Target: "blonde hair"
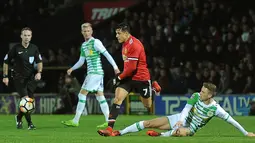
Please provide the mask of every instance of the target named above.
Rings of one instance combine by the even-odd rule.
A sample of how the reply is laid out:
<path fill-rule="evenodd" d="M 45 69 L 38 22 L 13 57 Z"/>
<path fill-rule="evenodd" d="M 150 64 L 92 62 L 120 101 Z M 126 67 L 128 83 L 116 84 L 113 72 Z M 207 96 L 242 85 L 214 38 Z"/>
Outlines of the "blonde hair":
<path fill-rule="evenodd" d="M 89 27 L 91 27 L 92 30 L 92 24 L 90 23 L 84 23 L 81 25 L 81 29 Z"/>
<path fill-rule="evenodd" d="M 203 85 L 203 87 L 207 88 L 213 96 L 214 96 L 217 88 L 215 84 L 208 82 L 204 82 Z"/>

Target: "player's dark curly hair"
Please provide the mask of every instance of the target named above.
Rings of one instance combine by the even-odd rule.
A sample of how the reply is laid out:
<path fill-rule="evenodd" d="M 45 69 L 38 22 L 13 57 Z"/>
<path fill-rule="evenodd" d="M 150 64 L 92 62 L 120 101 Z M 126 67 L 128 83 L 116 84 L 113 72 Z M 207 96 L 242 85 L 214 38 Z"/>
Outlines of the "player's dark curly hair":
<path fill-rule="evenodd" d="M 122 30 L 121 31 L 130 33 L 130 29 L 129 25 L 125 22 L 121 22 L 123 23 L 119 23 L 116 27 L 115 29 L 117 30 L 118 29 Z"/>

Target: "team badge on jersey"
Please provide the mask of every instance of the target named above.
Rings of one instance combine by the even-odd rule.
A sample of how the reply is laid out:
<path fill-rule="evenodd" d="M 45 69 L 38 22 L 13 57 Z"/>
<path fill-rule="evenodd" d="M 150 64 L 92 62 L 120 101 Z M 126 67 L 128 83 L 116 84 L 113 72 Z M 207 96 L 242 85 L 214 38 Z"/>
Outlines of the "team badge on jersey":
<path fill-rule="evenodd" d="M 208 111 L 207 114 L 207 116 L 212 117 L 213 116 L 213 112 L 212 111 Z"/>
<path fill-rule="evenodd" d="M 126 62 L 127 60 L 127 56 L 123 55 L 122 54 L 123 61 Z"/>
<path fill-rule="evenodd" d="M 89 55 L 93 55 L 93 51 L 91 50 L 89 50 Z"/>
<path fill-rule="evenodd" d="M 129 51 L 125 48 L 124 47 L 122 57 L 124 62 L 126 62 L 128 59 L 126 55 L 128 52 Z"/>
<path fill-rule="evenodd" d="M 34 56 L 30 57 L 29 58 L 29 62 L 31 65 L 34 61 Z"/>
<path fill-rule="evenodd" d="M 93 51 L 90 49 L 91 50 L 87 50 L 89 49 L 85 50 L 85 55 L 88 56 L 89 56 L 93 55 Z"/>

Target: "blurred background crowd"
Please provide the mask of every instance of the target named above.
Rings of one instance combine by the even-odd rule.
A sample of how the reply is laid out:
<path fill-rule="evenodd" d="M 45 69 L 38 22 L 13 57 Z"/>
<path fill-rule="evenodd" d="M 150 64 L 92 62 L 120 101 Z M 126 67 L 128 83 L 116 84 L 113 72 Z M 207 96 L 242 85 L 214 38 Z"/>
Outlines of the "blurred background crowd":
<path fill-rule="evenodd" d="M 162 94 L 184 94 L 199 91 L 203 82 L 208 81 L 215 83 L 218 88 L 217 93 L 234 94 L 246 93 L 244 94 L 255 93 L 255 76 L 254 72 L 255 54 L 254 44 L 255 36 L 255 9 L 249 6 L 249 0 L 246 5 L 240 7 L 238 1 L 222 0 L 146 0 L 132 8 L 126 10 L 95 28 L 94 32 L 94 36 L 102 41 L 121 69 L 123 68 L 123 62 L 121 56 L 121 45 L 116 41 L 114 28 L 118 22 L 124 21 L 130 24 L 132 35 L 138 38 L 144 45 L 146 51 L 148 64 L 152 78 L 152 80 L 157 80 L 162 87 Z M 1 43 L 7 50 L 1 51 L 1 58 L 7 51 L 10 43 L 19 41 L 20 29 L 30 21 L 34 24 L 34 21 L 43 22 L 58 14 L 58 12 L 75 3 L 71 0 L 42 0 L 38 1 L 30 0 L 2 0 L 0 3 L 0 23 Z M 63 28 L 58 32 L 52 29 L 42 36 L 38 45 L 42 54 L 45 67 L 70 67 L 78 60 L 80 47 L 82 40 L 81 34 L 77 31 L 73 30 L 79 38 L 74 39 L 67 42 L 54 41 L 54 44 L 47 46 L 47 42 L 53 43 L 47 35 L 52 35 L 52 33 L 65 33 L 66 28 Z M 64 92 L 59 90 L 71 82 L 66 79 L 65 72 L 66 68 L 61 68 L 54 71 L 46 70 L 42 82 L 38 84 L 40 92 Z M 105 85 L 106 91 L 110 91 L 110 87 L 107 86 L 113 76 L 113 71 L 111 67 L 103 57 L 105 76 Z M 73 74 L 81 85 L 86 71 L 86 65 L 82 69 Z M 8 91 L 1 84 L 2 92 Z M 76 25 L 76 29 L 80 28 L 81 22 Z M 62 23 L 62 27 L 69 27 L 69 25 Z M 38 40 L 32 40 L 36 45 Z M 41 35 L 37 33 L 38 37 Z"/>

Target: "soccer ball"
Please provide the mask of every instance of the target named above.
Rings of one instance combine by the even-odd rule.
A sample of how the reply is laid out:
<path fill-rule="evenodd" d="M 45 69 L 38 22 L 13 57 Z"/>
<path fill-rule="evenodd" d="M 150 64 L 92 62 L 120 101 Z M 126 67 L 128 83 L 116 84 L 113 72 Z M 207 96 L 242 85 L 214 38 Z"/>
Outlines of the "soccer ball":
<path fill-rule="evenodd" d="M 19 107 L 21 112 L 26 113 L 31 113 L 35 108 L 35 104 L 34 99 L 30 98 L 22 98 L 20 102 L 20 103 Z"/>

